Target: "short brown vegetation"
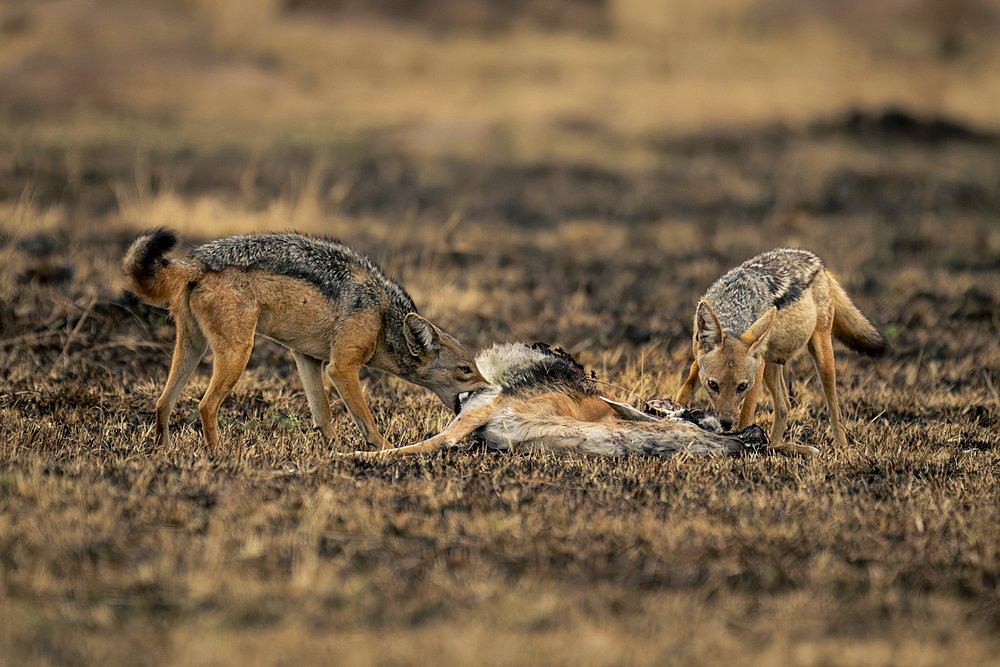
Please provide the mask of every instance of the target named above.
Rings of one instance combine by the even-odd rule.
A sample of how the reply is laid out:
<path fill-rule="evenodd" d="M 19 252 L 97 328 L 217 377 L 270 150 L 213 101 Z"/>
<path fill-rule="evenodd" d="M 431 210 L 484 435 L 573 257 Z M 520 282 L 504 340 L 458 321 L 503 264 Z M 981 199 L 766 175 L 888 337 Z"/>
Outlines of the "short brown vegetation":
<path fill-rule="evenodd" d="M 676 395 L 689 360 L 689 325 L 696 296 L 723 270 L 773 238 L 818 249 L 894 345 L 890 357 L 873 361 L 841 349 L 836 363 L 849 447 L 832 450 L 821 394 L 807 359 L 794 359 L 789 438 L 825 450 L 814 462 L 774 455 L 725 460 L 658 461 L 456 451 L 386 464 L 337 459 L 309 427 L 309 412 L 289 354 L 273 343 L 259 340 L 248 371 L 221 412 L 223 442 L 242 444 L 242 454 L 209 458 L 197 427 L 197 400 L 209 377 L 206 363 L 180 401 L 169 448 L 151 448 L 154 405 L 168 368 L 173 329 L 162 311 L 125 298 L 116 260 L 137 229 L 118 213 L 89 208 L 103 185 L 86 186 L 63 206 L 26 197 L 7 205 L 2 283 L 0 498 L 1 639 L 10 655 L 59 662 L 317 658 L 331 651 L 363 660 L 442 655 L 457 660 L 712 661 L 725 655 L 815 661 L 983 659 L 997 649 L 1000 531 L 997 420 L 1000 237 L 987 217 L 996 205 L 987 184 L 999 172 L 992 149 L 968 145 L 888 144 L 909 166 L 866 168 L 868 148 L 851 140 L 789 133 L 764 143 L 750 133 L 719 148 L 706 140 L 694 159 L 686 150 L 665 148 L 663 168 L 630 176 L 555 163 L 543 169 L 479 164 L 431 185 L 421 164 L 405 164 L 408 200 L 382 202 L 401 215 L 414 205 L 409 232 L 391 231 L 393 216 L 370 208 L 379 197 L 366 197 L 354 212 L 330 210 L 330 224 L 404 280 L 423 310 L 475 347 L 500 339 L 546 339 L 566 346 L 604 379 L 645 396 Z M 375 373 L 367 379 L 366 394 L 386 439 L 403 445 L 439 431 L 449 418 L 433 395 Z M 485 214 L 437 228 L 417 202 L 454 201 L 460 191 L 467 207 Z M 744 186 L 702 193 L 691 161 L 707 161 Z M 627 221 L 637 190 L 663 198 L 664 219 Z M 343 407 L 335 404 L 336 451 L 364 446 Z M 43 282 L 32 272 L 40 243 L 47 261 L 74 273 L 70 282 Z M 602 223 L 576 218 L 568 208 L 583 200 L 606 212 Z M 756 165 L 778 161 L 802 165 L 781 180 Z M 180 181 L 173 193 L 153 194 L 191 203 L 197 183 Z M 960 156 L 971 167 L 943 176 L 930 165 Z M 460 181 L 476 171 L 493 174 L 471 196 Z M 322 183 L 349 178 L 362 165 L 320 173 Z M 22 153 L 36 174 L 60 161 Z M 400 198 L 399 189 L 376 179 L 365 186 Z M 919 220 L 908 213 L 916 196 L 928 203 Z M 163 155 L 150 170 L 169 170 L 172 158 Z"/>

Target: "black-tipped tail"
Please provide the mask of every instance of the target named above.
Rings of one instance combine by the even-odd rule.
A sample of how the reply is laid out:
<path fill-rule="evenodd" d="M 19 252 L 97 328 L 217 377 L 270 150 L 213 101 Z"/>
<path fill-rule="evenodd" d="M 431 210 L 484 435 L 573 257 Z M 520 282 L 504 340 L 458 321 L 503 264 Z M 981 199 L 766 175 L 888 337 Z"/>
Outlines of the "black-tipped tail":
<path fill-rule="evenodd" d="M 134 242 L 132 248 L 136 251 L 134 262 L 129 273 L 139 282 L 145 282 L 153 278 L 159 268 L 167 264 L 163 256 L 177 245 L 177 237 L 175 232 L 161 227 L 146 233 Z"/>
<path fill-rule="evenodd" d="M 881 333 L 876 331 L 877 337 L 871 334 L 863 337 L 859 336 L 855 336 L 850 332 L 838 329 L 835 324 L 834 334 L 837 338 L 856 351 L 863 354 L 874 357 L 878 357 L 885 356 L 890 351 L 891 347 L 888 341 Z"/>
<path fill-rule="evenodd" d="M 131 278 L 138 293 L 154 301 L 161 301 L 167 298 L 165 281 L 161 280 L 159 274 L 162 269 L 168 266 L 170 262 L 163 256 L 177 244 L 177 236 L 172 230 L 157 228 L 143 234 L 135 240 L 126 252 L 122 261 L 122 268 L 127 277 Z"/>

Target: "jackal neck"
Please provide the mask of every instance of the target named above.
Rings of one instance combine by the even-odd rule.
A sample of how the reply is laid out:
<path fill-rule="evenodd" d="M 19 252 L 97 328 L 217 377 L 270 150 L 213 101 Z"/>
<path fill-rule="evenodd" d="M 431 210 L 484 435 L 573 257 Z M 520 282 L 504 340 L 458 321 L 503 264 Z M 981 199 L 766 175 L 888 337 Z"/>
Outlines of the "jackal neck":
<path fill-rule="evenodd" d="M 407 314 L 417 312 L 415 308 L 407 310 L 397 307 L 389 306 L 383 313 L 383 327 L 378 347 L 385 353 L 381 359 L 374 359 L 382 369 L 408 380 L 414 379 L 420 366 L 420 359 L 410 352 L 404 333 L 404 319 Z"/>

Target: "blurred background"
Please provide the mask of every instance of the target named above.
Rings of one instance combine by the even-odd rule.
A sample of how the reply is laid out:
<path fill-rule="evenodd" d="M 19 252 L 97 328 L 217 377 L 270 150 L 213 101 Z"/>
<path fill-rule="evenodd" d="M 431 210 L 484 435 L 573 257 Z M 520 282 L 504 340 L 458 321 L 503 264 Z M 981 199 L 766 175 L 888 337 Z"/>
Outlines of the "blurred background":
<path fill-rule="evenodd" d="M 145 2 L 120 0 L 7 0 L 0 11 L 0 105 L 13 118 L 90 116 L 91 121 L 136 118 L 164 123 L 204 122 L 264 124 L 266 136 L 291 127 L 346 132 L 393 128 L 414 145 L 440 150 L 508 150 L 518 155 L 550 153 L 554 148 L 527 140 L 506 146 L 496 135 L 508 128 L 534 133 L 604 130 L 620 141 L 635 142 L 648 135 L 771 122 L 801 123 L 851 107 L 901 105 L 915 112 L 950 115 L 965 121 L 993 124 L 1000 99 L 998 35 L 1000 4 L 990 0 L 718 0 L 695 3 L 644 0 L 150 0 Z"/>
<path fill-rule="evenodd" d="M 165 224 L 191 242 L 241 231 L 290 228 L 335 236 L 371 254 L 410 289 L 421 308 L 464 330 L 473 345 L 510 337 L 558 339 L 579 349 L 664 340 L 682 357 L 692 303 L 721 270 L 768 246 L 797 245 L 816 248 L 869 308 L 910 298 L 892 291 L 924 281 L 965 295 L 1000 263 L 1000 168 L 996 134 L 1000 126 L 1000 1 L 983 0 L 711 0 L 695 3 L 648 0 L 45 0 L 0 4 L 0 216 L 6 276 L 12 285 L 63 281 L 70 290 L 98 289 L 97 299 L 113 299 L 123 286 L 113 263 L 136 230 Z"/>

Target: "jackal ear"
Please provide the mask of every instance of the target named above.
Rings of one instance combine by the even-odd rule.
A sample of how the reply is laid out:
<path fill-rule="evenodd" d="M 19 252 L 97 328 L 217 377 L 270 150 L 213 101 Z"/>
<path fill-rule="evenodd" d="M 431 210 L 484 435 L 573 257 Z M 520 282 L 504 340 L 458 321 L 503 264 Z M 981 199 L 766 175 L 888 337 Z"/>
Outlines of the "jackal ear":
<path fill-rule="evenodd" d="M 740 336 L 740 340 L 749 346 L 748 354 L 762 353 L 767 348 L 767 339 L 773 325 L 777 311 L 777 307 L 773 306 L 756 321 Z"/>
<path fill-rule="evenodd" d="M 706 351 L 710 350 L 723 343 L 725 336 L 720 323 L 712 307 L 705 301 L 701 301 L 697 306 L 695 318 L 695 339 L 698 347 Z"/>
<path fill-rule="evenodd" d="M 416 357 L 432 354 L 440 349 L 440 331 L 426 319 L 415 313 L 408 313 L 404 319 L 404 335 L 410 354 Z"/>

